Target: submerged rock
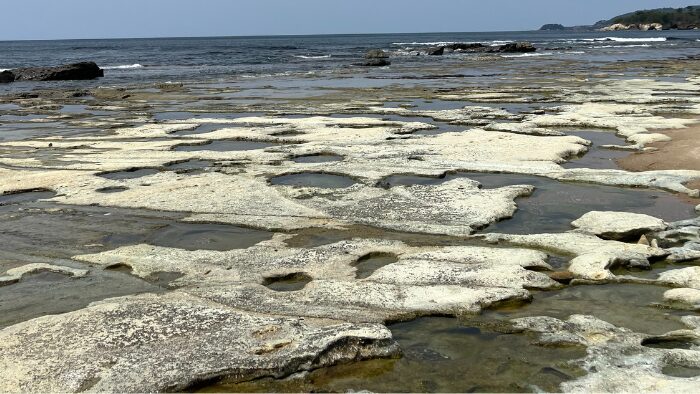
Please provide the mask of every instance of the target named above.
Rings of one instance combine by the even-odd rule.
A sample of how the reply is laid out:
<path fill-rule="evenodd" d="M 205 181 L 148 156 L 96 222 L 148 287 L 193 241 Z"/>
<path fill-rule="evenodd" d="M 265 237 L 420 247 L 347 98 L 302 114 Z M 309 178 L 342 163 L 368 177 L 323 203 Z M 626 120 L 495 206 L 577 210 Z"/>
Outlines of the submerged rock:
<path fill-rule="evenodd" d="M 669 306 L 680 309 L 687 309 L 696 310 L 700 309 L 700 289 L 684 288 L 677 288 L 669 290 L 664 293 L 664 301 L 669 304 Z"/>
<path fill-rule="evenodd" d="M 14 81 L 15 79 L 15 75 L 11 71 L 7 70 L 0 72 L 0 83 L 9 83 Z"/>
<path fill-rule="evenodd" d="M 525 53 L 534 52 L 537 50 L 531 43 L 527 42 L 518 42 L 514 43 L 508 43 L 498 47 L 497 52 L 508 53 Z"/>
<path fill-rule="evenodd" d="M 150 294 L 112 299 L 92 304 L 84 309 L 65 314 L 41 317 L 0 330 L 0 392 L 74 392 L 85 391 L 110 392 L 147 392 L 184 391 L 195 384 L 219 378 L 229 378 L 233 383 L 268 376 L 284 377 L 295 373 L 352 361 L 397 355 L 398 349 L 388 329 L 379 324 L 356 324 L 325 320 L 291 318 L 248 313 L 179 292 L 172 292 L 161 296 Z"/>
<path fill-rule="evenodd" d="M 389 60 L 381 58 L 377 58 L 379 59 L 369 59 L 360 65 L 370 67 L 379 67 L 388 66 L 392 64 Z"/>
<path fill-rule="evenodd" d="M 628 241 L 634 240 L 647 233 L 666 230 L 667 224 L 662 220 L 648 215 L 623 212 L 601 211 L 594 211 L 586 214 L 572 223 L 572 224 L 578 231 L 598 236 L 605 239 Z"/>
<path fill-rule="evenodd" d="M 615 326 L 592 316 L 574 315 L 565 321 L 550 317 L 531 317 L 512 320 L 516 330 L 539 333 L 539 344 L 543 346 L 586 346 L 588 355 L 578 362 L 587 370 L 588 374 L 578 379 L 562 383 L 561 388 L 563 392 L 695 392 L 700 382 L 700 376 L 684 377 L 673 376 L 670 372 L 678 368 L 683 368 L 700 371 L 700 353 L 696 345 L 700 339 L 700 320 L 695 316 L 686 316 L 681 319 L 690 329 L 670 332 L 661 336 L 651 336 Z"/>
<path fill-rule="evenodd" d="M 433 56 L 440 56 L 444 54 L 445 48 L 446 47 L 436 47 L 434 48 L 430 48 L 427 52 L 428 55 Z"/>
<path fill-rule="evenodd" d="M 48 81 L 71 80 L 85 80 L 94 79 L 104 76 L 104 71 L 98 67 L 96 63 L 92 62 L 81 62 L 67 65 L 52 67 L 36 67 L 20 68 L 12 70 L 16 81 Z"/>
<path fill-rule="evenodd" d="M 76 278 L 80 278 L 86 276 L 89 272 L 86 270 L 73 268 L 43 263 L 31 263 L 33 264 L 28 264 L 8 270 L 3 276 L 0 276 L 0 286 L 12 284 L 17 282 L 27 275 L 42 272 L 52 272 L 62 274 Z"/>
<path fill-rule="evenodd" d="M 365 58 L 368 59 L 385 59 L 389 58 L 389 55 L 384 51 L 380 49 L 373 49 L 375 50 L 370 50 L 365 54 Z"/>

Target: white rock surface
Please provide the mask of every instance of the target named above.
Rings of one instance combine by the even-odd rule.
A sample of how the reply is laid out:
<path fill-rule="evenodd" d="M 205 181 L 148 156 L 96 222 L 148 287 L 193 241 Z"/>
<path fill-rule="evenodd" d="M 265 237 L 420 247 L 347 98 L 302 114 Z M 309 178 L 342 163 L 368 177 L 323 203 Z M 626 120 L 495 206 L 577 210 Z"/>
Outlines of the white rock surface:
<path fill-rule="evenodd" d="M 639 238 L 642 234 L 666 230 L 667 224 L 662 220 L 648 215 L 624 212 L 600 211 L 592 211 L 584 215 L 571 224 L 581 232 L 595 235 L 605 239 L 624 240 L 630 240 L 634 238 Z"/>

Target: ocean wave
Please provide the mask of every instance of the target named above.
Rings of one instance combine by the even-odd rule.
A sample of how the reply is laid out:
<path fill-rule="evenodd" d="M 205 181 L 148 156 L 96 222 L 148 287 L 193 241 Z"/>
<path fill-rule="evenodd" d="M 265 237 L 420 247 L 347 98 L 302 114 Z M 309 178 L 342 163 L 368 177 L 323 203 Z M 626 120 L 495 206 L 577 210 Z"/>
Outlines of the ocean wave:
<path fill-rule="evenodd" d="M 508 58 L 516 58 L 531 57 L 550 56 L 555 54 L 553 53 L 543 53 L 539 52 L 541 53 L 526 53 L 511 55 L 501 55 L 501 57 Z"/>
<path fill-rule="evenodd" d="M 332 55 L 319 55 L 315 56 L 307 55 L 294 55 L 295 58 L 306 59 L 327 59 L 332 57 Z"/>
<path fill-rule="evenodd" d="M 445 46 L 447 45 L 459 43 L 460 42 L 444 41 L 439 41 L 435 42 L 400 42 L 392 43 L 392 45 L 399 46 L 411 45 L 432 46 Z"/>
<path fill-rule="evenodd" d="M 624 48 L 645 47 L 651 47 L 651 45 L 649 44 L 635 44 L 631 45 L 610 45 L 592 46 L 588 48 L 592 48 L 595 49 L 612 48 Z"/>
<path fill-rule="evenodd" d="M 101 67 L 106 70 L 117 69 L 132 69 L 143 68 L 144 66 L 140 64 L 136 63 L 136 64 L 127 65 L 109 66 Z"/>
<path fill-rule="evenodd" d="M 613 37 L 606 37 L 602 38 L 584 39 L 582 41 L 593 42 L 609 41 L 620 42 L 663 42 L 667 41 L 667 37 L 657 37 L 635 38 Z"/>

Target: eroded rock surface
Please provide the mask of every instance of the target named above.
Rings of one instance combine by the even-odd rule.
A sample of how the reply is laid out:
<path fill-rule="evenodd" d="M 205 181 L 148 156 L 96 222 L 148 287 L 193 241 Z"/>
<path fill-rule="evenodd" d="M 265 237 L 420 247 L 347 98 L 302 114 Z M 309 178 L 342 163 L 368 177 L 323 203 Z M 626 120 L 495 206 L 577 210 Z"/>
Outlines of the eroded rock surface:
<path fill-rule="evenodd" d="M 8 392 L 69 392 L 90 391 L 105 392 L 182 391 L 195 384 L 219 378 L 229 378 L 233 381 L 243 381 L 268 376 L 283 377 L 296 372 L 346 362 L 370 358 L 395 356 L 398 351 L 389 331 L 380 324 L 353 324 L 327 320 L 304 319 L 244 313 L 226 306 L 178 292 L 172 292 L 165 295 L 145 295 L 111 299 L 68 314 L 43 317 L 15 325 L 0 331 L 0 390 Z"/>
<path fill-rule="evenodd" d="M 631 240 L 638 239 L 641 235 L 652 232 L 656 232 L 666 230 L 667 226 L 663 220 L 648 215 L 620 212 L 606 212 L 594 211 L 586 214 L 571 224 L 581 232 L 599 236 L 604 239 L 623 240 Z"/>
<path fill-rule="evenodd" d="M 682 319 L 689 329 L 671 332 L 661 336 L 654 337 L 620 328 L 591 316 L 574 315 L 565 321 L 547 317 L 537 317 L 517 319 L 513 322 L 517 329 L 539 333 L 542 346 L 568 346 L 575 345 L 587 347 L 588 356 L 580 363 L 589 373 L 584 377 L 562 384 L 563 392 L 694 392 L 700 382 L 700 377 L 677 377 L 672 375 L 675 369 L 700 370 L 700 352 L 697 346 L 700 341 L 699 322 L 697 316 L 687 316 Z"/>

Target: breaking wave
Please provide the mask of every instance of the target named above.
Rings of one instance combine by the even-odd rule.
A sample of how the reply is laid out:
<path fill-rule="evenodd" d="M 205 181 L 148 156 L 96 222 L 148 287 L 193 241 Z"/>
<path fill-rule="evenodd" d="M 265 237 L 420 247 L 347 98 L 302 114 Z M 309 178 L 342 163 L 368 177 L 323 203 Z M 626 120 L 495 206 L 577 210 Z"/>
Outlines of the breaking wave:
<path fill-rule="evenodd" d="M 602 38 L 584 39 L 584 41 L 593 42 L 609 41 L 620 42 L 663 42 L 667 41 L 667 37 L 657 37 L 635 38 L 611 37 L 606 37 Z"/>
<path fill-rule="evenodd" d="M 111 66 L 107 66 L 101 68 L 108 70 L 113 69 L 134 69 L 143 68 L 144 66 L 140 64 L 136 63 L 138 64 L 125 65 Z"/>
<path fill-rule="evenodd" d="M 316 56 L 298 55 L 294 55 L 295 58 L 306 59 L 325 59 L 330 58 L 333 56 L 331 55 L 320 55 Z"/>

